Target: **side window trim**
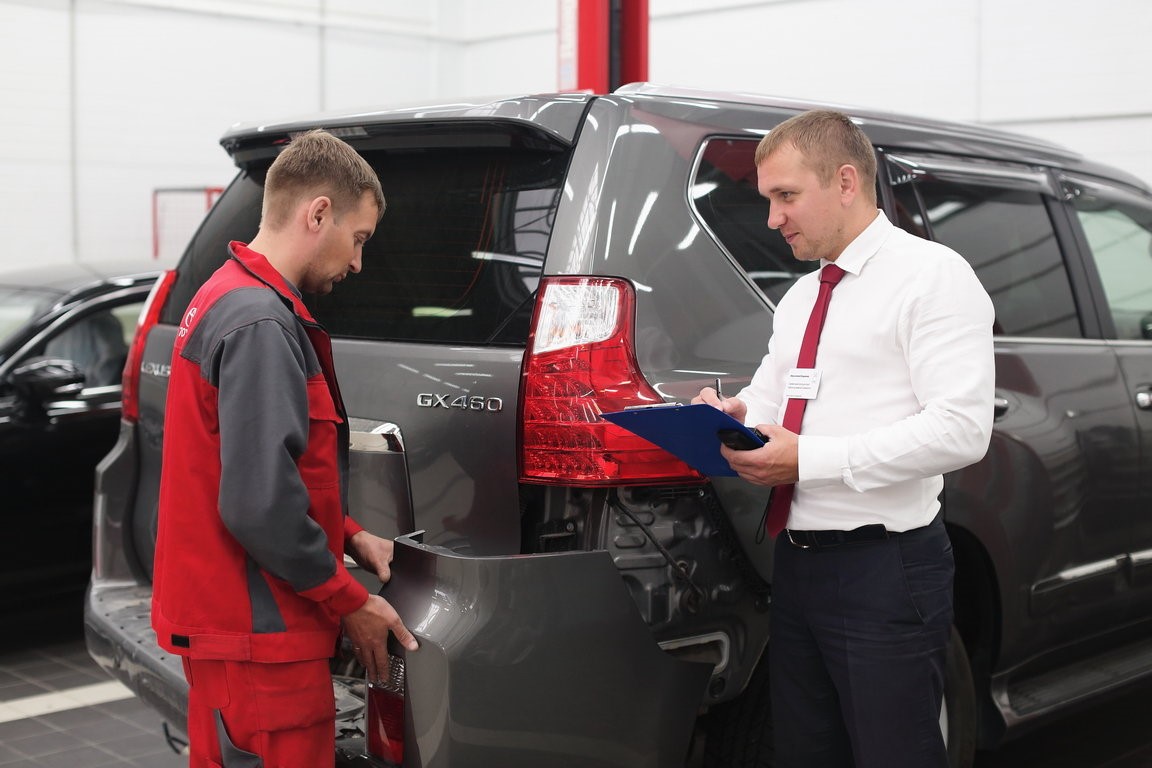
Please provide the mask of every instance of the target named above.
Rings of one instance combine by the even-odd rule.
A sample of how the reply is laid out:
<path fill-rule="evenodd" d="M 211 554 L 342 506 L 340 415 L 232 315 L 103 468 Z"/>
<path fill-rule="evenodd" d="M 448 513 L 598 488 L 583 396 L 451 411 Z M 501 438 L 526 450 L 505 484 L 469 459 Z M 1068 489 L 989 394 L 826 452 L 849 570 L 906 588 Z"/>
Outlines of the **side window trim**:
<path fill-rule="evenodd" d="M 1068 204 L 1064 194 L 1046 201 L 1072 288 L 1074 299 L 1077 305 L 1085 340 L 1100 342 L 1112 334 L 1112 322 L 1102 301 L 1103 293 L 1098 280 L 1089 270 L 1084 257 L 1087 252 L 1081 241 L 1074 213 Z M 1060 184 L 1054 171 L 1054 184 Z"/>
<path fill-rule="evenodd" d="M 885 155 L 892 166 L 906 174 L 909 181 L 923 177 L 944 181 L 971 183 L 987 186 L 1007 187 L 1032 191 L 1054 198 L 1059 196 L 1057 189 L 1046 170 L 1028 166 L 1019 166 L 981 161 L 923 155 L 886 151 Z M 900 183 L 893 179 L 892 184 Z"/>

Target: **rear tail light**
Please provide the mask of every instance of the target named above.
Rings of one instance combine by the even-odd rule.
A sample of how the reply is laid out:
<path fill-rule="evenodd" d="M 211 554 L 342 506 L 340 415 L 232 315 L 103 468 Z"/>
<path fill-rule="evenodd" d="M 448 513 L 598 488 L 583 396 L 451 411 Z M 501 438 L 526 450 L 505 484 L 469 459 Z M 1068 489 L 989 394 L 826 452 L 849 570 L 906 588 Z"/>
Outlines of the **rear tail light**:
<path fill-rule="evenodd" d="M 401 657 L 389 654 L 387 669 L 381 680 L 367 682 L 367 697 L 366 722 L 368 751 L 371 755 L 385 759 L 398 765 L 402 764 L 404 751 L 404 728 L 405 662 Z"/>
<path fill-rule="evenodd" d="M 139 417 L 139 380 L 141 373 L 141 365 L 148 332 L 158 321 L 159 315 L 176 280 L 177 273 L 174 269 L 163 273 L 154 285 L 141 311 L 122 375 L 122 418 L 135 423 Z"/>
<path fill-rule="evenodd" d="M 658 482 L 702 482 L 704 478 L 679 459 L 622 428 L 601 419 L 600 414 L 634 405 L 660 403 L 664 400 L 643 377 L 636 362 L 634 342 L 634 293 L 631 283 L 617 278 L 553 277 L 541 281 L 523 372 L 521 407 L 521 478 L 524 482 L 578 484 L 634 484 Z"/>

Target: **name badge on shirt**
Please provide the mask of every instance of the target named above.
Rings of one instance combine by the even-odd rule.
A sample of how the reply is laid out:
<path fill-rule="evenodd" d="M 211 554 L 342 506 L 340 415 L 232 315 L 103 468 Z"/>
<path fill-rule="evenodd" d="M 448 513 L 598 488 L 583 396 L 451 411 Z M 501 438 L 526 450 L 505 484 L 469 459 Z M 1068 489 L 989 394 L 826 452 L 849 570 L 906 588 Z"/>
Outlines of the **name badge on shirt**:
<path fill-rule="evenodd" d="M 821 375 L 820 369 L 808 368 L 793 368 L 788 373 L 785 384 L 784 395 L 791 399 L 814 399 L 818 392 Z"/>

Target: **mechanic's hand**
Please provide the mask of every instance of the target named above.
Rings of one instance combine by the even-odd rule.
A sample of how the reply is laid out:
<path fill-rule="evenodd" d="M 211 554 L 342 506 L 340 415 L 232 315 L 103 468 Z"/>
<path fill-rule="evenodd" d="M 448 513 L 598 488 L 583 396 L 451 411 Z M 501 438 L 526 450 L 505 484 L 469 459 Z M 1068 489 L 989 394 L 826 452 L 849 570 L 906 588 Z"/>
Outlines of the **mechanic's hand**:
<path fill-rule="evenodd" d="M 798 435 L 777 425 L 760 424 L 755 427 L 768 439 L 763 447 L 752 450 L 735 450 L 721 444 L 721 454 L 742 479 L 758 485 L 771 486 L 794 483 L 799 479 L 798 468 Z"/>
<path fill-rule="evenodd" d="M 708 404 L 726 413 L 742 424 L 748 410 L 746 404 L 737 397 L 719 397 L 715 389 L 711 387 L 704 387 L 697 396 L 691 400 L 691 404 Z"/>
<path fill-rule="evenodd" d="M 364 569 L 376 574 L 382 583 L 388 582 L 390 578 L 390 563 L 393 557 L 394 545 L 393 540 L 382 538 L 363 530 L 358 532 L 347 541 L 345 547 L 346 553 Z"/>
<path fill-rule="evenodd" d="M 354 612 L 343 617 L 344 632 L 351 641 L 354 653 L 366 670 L 369 681 L 377 681 L 387 669 L 388 654 L 386 644 L 388 632 L 392 632 L 400 643 L 410 651 L 416 651 L 419 647 L 414 636 L 406 627 L 391 604 L 378 595 L 370 595 L 365 604 Z"/>

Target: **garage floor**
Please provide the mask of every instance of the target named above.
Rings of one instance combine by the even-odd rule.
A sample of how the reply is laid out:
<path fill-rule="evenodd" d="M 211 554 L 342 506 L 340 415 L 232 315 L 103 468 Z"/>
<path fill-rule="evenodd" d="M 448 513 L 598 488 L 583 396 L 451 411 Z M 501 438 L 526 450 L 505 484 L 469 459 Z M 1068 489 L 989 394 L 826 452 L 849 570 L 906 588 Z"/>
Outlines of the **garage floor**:
<path fill-rule="evenodd" d="M 20 626 L 5 622 L 6 647 L 0 655 L 0 768 L 96 768 L 103 767 L 176 768 L 187 765 L 187 758 L 177 755 L 166 743 L 160 717 L 133 697 L 126 688 L 111 680 L 86 654 L 81 629 L 73 621 L 58 631 L 40 631 L 44 639 L 13 645 L 10 631 L 20 632 Z"/>

